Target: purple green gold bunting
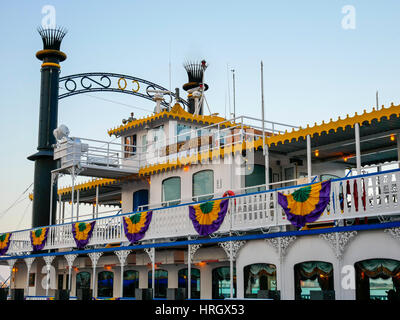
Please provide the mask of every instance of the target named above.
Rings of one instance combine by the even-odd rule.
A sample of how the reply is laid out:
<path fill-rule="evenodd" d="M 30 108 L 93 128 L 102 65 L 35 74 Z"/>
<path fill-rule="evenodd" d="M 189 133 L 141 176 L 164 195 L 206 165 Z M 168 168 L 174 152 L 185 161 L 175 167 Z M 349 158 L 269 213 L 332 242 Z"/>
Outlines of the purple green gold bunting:
<path fill-rule="evenodd" d="M 218 230 L 222 223 L 227 212 L 229 201 L 229 199 L 225 199 L 219 200 L 205 202 L 197 205 L 189 206 L 189 216 L 192 221 L 193 225 L 195 229 L 199 235 L 206 236 Z"/>
<path fill-rule="evenodd" d="M 31 244 L 34 252 L 35 251 L 39 251 L 43 249 L 46 243 L 47 239 L 48 232 L 48 228 L 40 228 L 30 232 Z"/>
<path fill-rule="evenodd" d="M 87 245 L 92 235 L 95 224 L 95 221 L 89 223 L 81 222 L 76 223 L 72 224 L 72 231 L 74 239 L 78 248 L 82 249 L 83 248 Z"/>
<path fill-rule="evenodd" d="M 0 256 L 6 254 L 10 244 L 11 233 L 5 233 L 0 235 Z"/>
<path fill-rule="evenodd" d="M 278 192 L 278 202 L 284 210 L 289 221 L 296 227 L 304 227 L 306 223 L 310 223 L 316 221 L 322 214 L 329 202 L 331 183 L 330 181 L 325 181 L 304 187 L 297 190 L 291 194 L 287 195 Z"/>
<path fill-rule="evenodd" d="M 152 217 L 152 211 L 146 211 L 144 212 L 140 212 L 128 217 L 123 217 L 123 222 L 125 234 L 128 240 L 132 243 L 136 242 L 140 240 L 144 237 L 147 230 L 150 224 Z"/>

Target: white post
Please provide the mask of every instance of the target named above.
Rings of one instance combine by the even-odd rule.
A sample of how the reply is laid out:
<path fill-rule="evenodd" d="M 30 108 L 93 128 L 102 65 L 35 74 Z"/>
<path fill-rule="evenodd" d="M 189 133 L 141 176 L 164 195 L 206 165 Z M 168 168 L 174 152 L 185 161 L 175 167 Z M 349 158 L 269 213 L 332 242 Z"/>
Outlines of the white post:
<path fill-rule="evenodd" d="M 96 211 L 96 218 L 98 218 L 98 209 L 99 193 L 99 187 L 97 184 L 96 189 L 96 209 L 95 207 Z"/>
<path fill-rule="evenodd" d="M 80 195 L 80 191 L 78 188 L 77 193 L 77 206 L 76 217 L 76 221 L 80 220 L 79 219 L 79 207 Z M 72 220 L 71 221 L 72 223 Z"/>
<path fill-rule="evenodd" d="M 188 264 L 187 262 L 188 268 L 188 275 L 187 279 L 188 283 L 187 282 L 188 294 L 188 299 L 191 299 L 191 246 L 189 243 L 188 248 L 188 254 L 187 258 Z M 190 238 L 189 239 L 190 241 Z"/>
<path fill-rule="evenodd" d="M 358 123 L 356 123 L 354 127 L 355 131 L 355 136 L 356 154 L 356 160 L 357 174 L 360 175 L 361 173 L 361 160 L 360 141 L 360 127 Z"/>
<path fill-rule="evenodd" d="M 71 176 L 72 174 L 72 180 L 71 197 L 71 221 L 73 221 L 74 211 L 74 192 L 75 176 L 75 167 L 72 167 Z"/>
<path fill-rule="evenodd" d="M 400 134 L 399 132 L 396 136 L 397 142 L 397 149 L 398 161 L 398 165 L 400 169 Z"/>
<path fill-rule="evenodd" d="M 261 100 L 262 108 L 261 112 L 262 116 L 262 131 L 263 147 L 263 151 L 265 162 L 265 178 L 266 190 L 269 190 L 270 185 L 269 168 L 269 147 L 265 140 L 265 121 L 264 100 L 264 92 L 263 71 L 263 63 L 261 60 Z"/>
<path fill-rule="evenodd" d="M 98 261 L 102 254 L 102 252 L 92 252 L 87 255 L 90 257 L 92 264 L 93 269 L 92 282 L 92 287 L 93 293 L 92 295 L 94 298 L 97 297 L 96 290 L 96 266 Z"/>
<path fill-rule="evenodd" d="M 229 244 L 230 248 L 229 258 L 230 260 L 230 298 L 233 299 L 233 278 L 234 280 L 233 273 L 233 243 L 231 240 Z"/>
<path fill-rule="evenodd" d="M 58 223 L 60 223 L 62 212 L 62 206 L 61 195 L 62 194 L 58 195 L 58 203 L 59 201 L 58 205 L 59 207 L 58 214 Z M 56 223 L 57 225 L 57 221 L 56 219 Z"/>
<path fill-rule="evenodd" d="M 29 276 L 32 264 L 35 259 L 36 258 L 29 257 L 31 258 L 25 258 L 24 260 L 26 264 L 27 268 L 27 276 L 26 287 L 26 291 L 25 296 L 28 296 L 29 294 Z"/>
<path fill-rule="evenodd" d="M 155 297 L 155 247 L 153 247 L 152 249 L 151 247 L 152 255 L 152 282 L 153 296 L 153 300 Z"/>
<path fill-rule="evenodd" d="M 312 170 L 312 162 L 311 145 L 311 139 L 310 135 L 308 135 L 306 136 L 307 148 L 307 168 L 308 182 L 311 182 Z"/>

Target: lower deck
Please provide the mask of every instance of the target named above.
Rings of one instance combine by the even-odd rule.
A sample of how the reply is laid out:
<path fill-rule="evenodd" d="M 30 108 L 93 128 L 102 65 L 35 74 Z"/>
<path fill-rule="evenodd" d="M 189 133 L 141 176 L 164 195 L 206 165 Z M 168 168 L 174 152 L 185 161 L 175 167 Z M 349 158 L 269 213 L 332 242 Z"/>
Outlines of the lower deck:
<path fill-rule="evenodd" d="M 279 298 L 284 300 L 310 299 L 363 300 L 372 299 L 391 300 L 400 294 L 400 223 L 396 222 L 377 225 L 361 224 L 338 228 L 332 233 L 333 228 L 308 231 L 299 231 L 283 234 L 261 234 L 257 236 L 238 236 L 171 243 L 157 243 L 127 247 L 103 248 L 81 251 L 44 253 L 26 256 L 9 262 L 12 281 L 10 287 L 24 289 L 26 299 L 52 299 L 58 289 L 70 289 L 71 299 L 76 299 L 79 289 L 91 289 L 95 299 L 135 299 L 135 289 L 153 288 L 153 299 L 170 299 L 168 288 L 185 288 L 187 293 L 190 289 L 190 299 L 261 298 Z M 189 265 L 191 270 L 191 283 L 187 282 Z M 48 274 L 50 281 L 45 282 Z M 155 279 L 151 279 L 154 271 Z"/>

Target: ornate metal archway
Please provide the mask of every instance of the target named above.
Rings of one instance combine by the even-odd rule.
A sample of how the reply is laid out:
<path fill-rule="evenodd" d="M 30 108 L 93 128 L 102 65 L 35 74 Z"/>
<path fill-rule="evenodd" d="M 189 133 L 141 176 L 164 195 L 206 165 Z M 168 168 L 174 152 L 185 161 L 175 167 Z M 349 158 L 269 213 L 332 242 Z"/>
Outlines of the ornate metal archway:
<path fill-rule="evenodd" d="M 161 86 L 149 81 L 139 78 L 127 75 L 121 74 L 97 72 L 93 72 L 89 73 L 83 73 L 61 77 L 59 80 L 59 88 L 67 91 L 59 94 L 59 99 L 83 93 L 105 91 L 129 94 L 141 97 L 149 100 L 153 100 L 154 95 L 149 91 L 154 90 L 161 90 L 169 93 L 164 95 L 168 101 L 163 100 L 161 104 L 167 107 L 172 103 L 172 100 L 177 98 L 182 103 L 187 106 L 188 102 L 176 96 L 176 94 Z"/>

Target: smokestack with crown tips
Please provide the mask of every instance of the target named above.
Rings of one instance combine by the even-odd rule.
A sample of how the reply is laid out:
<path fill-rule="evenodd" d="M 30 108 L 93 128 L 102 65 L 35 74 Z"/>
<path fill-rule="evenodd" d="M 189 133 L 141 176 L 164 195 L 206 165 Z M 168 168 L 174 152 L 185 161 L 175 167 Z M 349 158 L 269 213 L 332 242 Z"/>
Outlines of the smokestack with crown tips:
<path fill-rule="evenodd" d="M 199 92 L 208 90 L 208 85 L 204 83 L 204 72 L 208 66 L 208 65 L 204 59 L 200 62 L 185 62 L 184 67 L 187 73 L 188 77 L 188 83 L 183 85 L 183 89 L 188 92 L 188 98 L 189 108 L 188 112 L 194 114 L 196 110 L 196 106 L 195 97 L 193 94 L 195 91 Z M 201 102 L 198 113 L 199 115 L 203 115 L 203 103 Z"/>

